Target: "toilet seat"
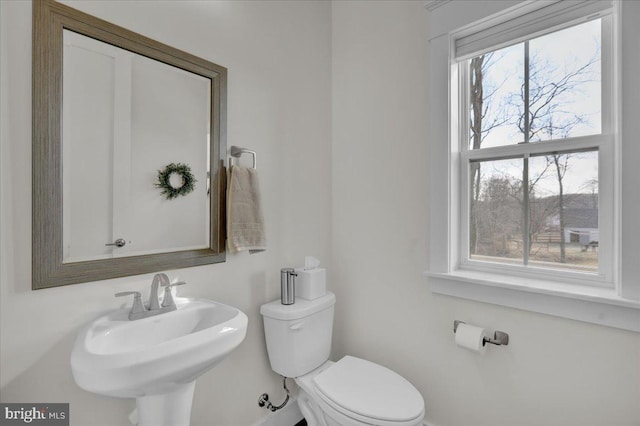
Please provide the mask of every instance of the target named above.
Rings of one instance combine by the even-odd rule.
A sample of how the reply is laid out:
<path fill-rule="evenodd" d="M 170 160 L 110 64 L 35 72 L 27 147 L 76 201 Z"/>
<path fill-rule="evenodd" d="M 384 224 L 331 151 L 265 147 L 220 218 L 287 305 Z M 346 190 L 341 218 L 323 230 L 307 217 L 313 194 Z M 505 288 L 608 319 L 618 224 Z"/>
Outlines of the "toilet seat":
<path fill-rule="evenodd" d="M 397 426 L 414 425 L 421 421 L 424 415 L 424 402 L 420 393 L 404 378 L 391 370 L 369 361 L 349 356 L 343 358 L 313 377 L 314 388 L 321 404 L 349 418 L 368 424 L 382 426 Z"/>

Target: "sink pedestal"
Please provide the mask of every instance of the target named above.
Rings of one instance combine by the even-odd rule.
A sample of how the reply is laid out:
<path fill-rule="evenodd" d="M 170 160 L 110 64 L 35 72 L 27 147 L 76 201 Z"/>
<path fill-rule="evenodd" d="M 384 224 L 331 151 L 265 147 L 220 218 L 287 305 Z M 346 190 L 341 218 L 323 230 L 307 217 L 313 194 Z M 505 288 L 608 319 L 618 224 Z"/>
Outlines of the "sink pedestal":
<path fill-rule="evenodd" d="M 173 391 L 169 393 L 139 397 L 136 400 L 138 415 L 138 426 L 189 426 L 192 405 L 195 386 L 195 381 L 182 385 Z"/>

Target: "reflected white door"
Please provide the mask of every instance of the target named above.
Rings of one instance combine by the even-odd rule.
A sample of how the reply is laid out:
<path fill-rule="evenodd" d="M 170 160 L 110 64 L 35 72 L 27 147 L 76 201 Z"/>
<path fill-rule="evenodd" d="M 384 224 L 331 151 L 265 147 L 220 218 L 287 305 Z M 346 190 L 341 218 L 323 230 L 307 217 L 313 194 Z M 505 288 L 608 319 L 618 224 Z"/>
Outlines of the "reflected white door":
<path fill-rule="evenodd" d="M 205 78 L 69 31 L 64 30 L 63 122 L 63 262 L 71 262 L 209 247 L 209 206 L 207 174 L 209 167 L 209 154 L 210 80 Z M 197 180 L 195 192 L 173 200 L 165 200 L 155 186 L 158 171 L 168 164 L 178 162 L 188 164 Z M 113 245 L 119 239 L 126 241 L 124 246 Z"/>

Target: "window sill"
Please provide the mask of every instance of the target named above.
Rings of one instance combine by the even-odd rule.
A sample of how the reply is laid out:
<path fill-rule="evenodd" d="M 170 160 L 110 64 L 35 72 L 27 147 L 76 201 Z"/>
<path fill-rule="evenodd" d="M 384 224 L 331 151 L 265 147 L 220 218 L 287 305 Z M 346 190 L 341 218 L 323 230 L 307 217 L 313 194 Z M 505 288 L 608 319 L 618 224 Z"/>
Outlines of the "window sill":
<path fill-rule="evenodd" d="M 640 332 L 640 302 L 622 298 L 612 289 L 572 285 L 533 279 L 518 278 L 482 272 L 460 270 L 449 273 L 424 272 L 429 279 L 431 291 L 435 293 L 520 309 L 581 321 L 633 331 Z"/>

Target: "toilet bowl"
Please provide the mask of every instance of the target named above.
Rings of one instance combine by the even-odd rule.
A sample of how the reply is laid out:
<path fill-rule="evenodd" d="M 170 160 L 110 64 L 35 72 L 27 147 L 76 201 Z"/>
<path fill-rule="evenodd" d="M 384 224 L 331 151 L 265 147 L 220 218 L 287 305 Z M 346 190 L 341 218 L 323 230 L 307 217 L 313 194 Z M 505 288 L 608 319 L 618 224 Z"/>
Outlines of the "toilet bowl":
<path fill-rule="evenodd" d="M 273 370 L 284 377 L 294 378 L 299 387 L 298 404 L 309 426 L 421 426 L 425 414 L 423 397 L 407 379 L 389 369 L 373 362 L 347 355 L 336 362 L 329 361 L 335 299 L 333 292 L 311 301 L 297 298 L 294 305 L 282 305 L 279 300 L 263 305 L 260 309 L 264 319 L 265 334 L 270 363 Z"/>
<path fill-rule="evenodd" d="M 350 356 L 346 356 L 337 362 L 328 361 L 316 370 L 295 379 L 300 389 L 298 403 L 309 426 L 358 426 L 365 425 L 388 426 L 420 426 L 424 417 L 424 403 L 421 395 L 406 379 L 391 370 L 369 361 Z M 309 417 L 305 413 L 304 404 L 308 404 Z"/>

